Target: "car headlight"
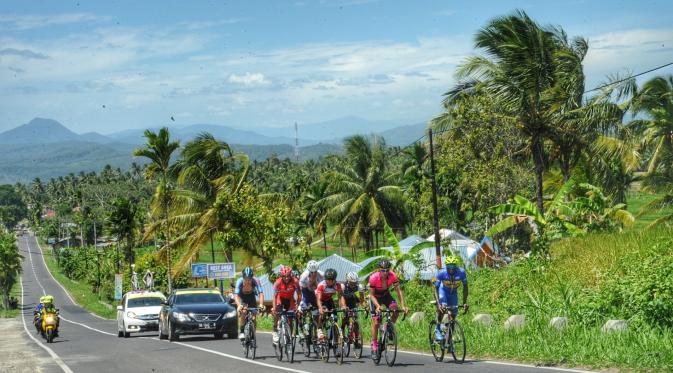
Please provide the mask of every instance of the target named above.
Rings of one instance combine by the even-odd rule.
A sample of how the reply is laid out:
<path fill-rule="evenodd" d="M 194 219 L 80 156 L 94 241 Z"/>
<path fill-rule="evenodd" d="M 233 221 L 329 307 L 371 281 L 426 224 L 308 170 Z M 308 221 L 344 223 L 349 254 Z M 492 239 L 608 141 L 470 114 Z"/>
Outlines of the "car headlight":
<path fill-rule="evenodd" d="M 132 318 L 136 318 L 136 314 L 134 312 L 130 311 L 126 313 L 127 317 Z"/>
<path fill-rule="evenodd" d="M 190 321 L 190 318 L 187 314 L 179 312 L 174 312 L 173 314 L 174 318 L 178 320 L 183 322 Z"/>
<path fill-rule="evenodd" d="M 228 312 L 224 314 L 224 318 L 231 318 L 236 317 L 237 313 L 237 311 L 235 310 Z"/>

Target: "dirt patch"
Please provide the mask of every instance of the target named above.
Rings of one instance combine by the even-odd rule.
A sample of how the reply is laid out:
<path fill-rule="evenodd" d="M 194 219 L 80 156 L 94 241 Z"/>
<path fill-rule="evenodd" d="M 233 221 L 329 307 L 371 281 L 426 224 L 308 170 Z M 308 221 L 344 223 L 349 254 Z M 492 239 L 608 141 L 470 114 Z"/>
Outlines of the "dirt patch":
<path fill-rule="evenodd" d="M 0 352 L 1 357 L 0 361 L 0 372 L 13 372 L 22 373 L 54 371 L 55 364 L 42 348 L 36 345 L 34 341 L 27 336 L 20 318 L 8 318 L 6 319 L 0 319 Z"/>

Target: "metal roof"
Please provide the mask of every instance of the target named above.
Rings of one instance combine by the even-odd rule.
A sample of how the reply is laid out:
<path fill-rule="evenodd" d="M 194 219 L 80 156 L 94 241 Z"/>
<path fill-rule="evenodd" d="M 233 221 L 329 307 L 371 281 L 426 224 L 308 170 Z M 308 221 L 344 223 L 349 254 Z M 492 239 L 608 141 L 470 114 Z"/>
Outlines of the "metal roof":
<path fill-rule="evenodd" d="M 319 261 L 319 270 L 323 271 L 323 272 L 329 268 L 334 268 L 337 272 L 337 281 L 342 282 L 346 280 L 346 275 L 350 272 L 354 272 L 358 273 L 363 267 L 351 261 L 336 254 L 330 256 Z"/>

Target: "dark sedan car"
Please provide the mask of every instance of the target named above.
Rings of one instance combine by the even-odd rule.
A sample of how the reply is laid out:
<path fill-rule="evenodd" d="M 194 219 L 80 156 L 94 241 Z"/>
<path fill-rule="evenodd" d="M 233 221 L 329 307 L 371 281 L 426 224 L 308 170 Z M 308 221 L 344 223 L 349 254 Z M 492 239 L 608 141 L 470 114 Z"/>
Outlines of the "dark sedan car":
<path fill-rule="evenodd" d="M 159 333 L 160 339 L 168 339 L 172 341 L 179 339 L 179 335 L 192 335 L 213 334 L 217 340 L 226 334 L 228 338 L 236 338 L 238 329 L 238 325 L 236 309 L 232 305 L 225 301 L 224 297 L 216 290 L 199 288 L 179 289 L 173 291 L 162 307 L 159 317 Z"/>

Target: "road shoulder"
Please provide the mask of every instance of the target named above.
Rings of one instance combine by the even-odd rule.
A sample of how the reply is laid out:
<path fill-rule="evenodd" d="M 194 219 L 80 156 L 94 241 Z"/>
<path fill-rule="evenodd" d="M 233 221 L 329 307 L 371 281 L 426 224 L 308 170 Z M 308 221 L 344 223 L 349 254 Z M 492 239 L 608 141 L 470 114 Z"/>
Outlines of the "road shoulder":
<path fill-rule="evenodd" d="M 0 340 L 0 351 L 2 351 L 2 359 L 0 359 L 0 372 L 15 372 L 19 373 L 46 372 L 60 372 L 61 370 L 46 353 L 37 346 L 26 335 L 22 324 L 19 318 L 4 318 L 0 320 L 0 333 L 3 337 Z"/>

